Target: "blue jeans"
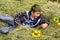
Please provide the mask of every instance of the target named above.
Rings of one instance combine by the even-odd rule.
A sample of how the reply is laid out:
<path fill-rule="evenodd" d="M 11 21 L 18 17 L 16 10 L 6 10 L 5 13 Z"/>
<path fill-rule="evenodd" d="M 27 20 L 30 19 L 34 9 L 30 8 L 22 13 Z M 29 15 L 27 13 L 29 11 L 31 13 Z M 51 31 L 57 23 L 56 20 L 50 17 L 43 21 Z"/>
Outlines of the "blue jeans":
<path fill-rule="evenodd" d="M 16 25 L 14 21 L 14 18 L 8 15 L 2 14 L 0 14 L 0 20 L 5 22 L 9 24 L 11 26 L 7 27 L 0 28 L 0 33 L 7 33 L 12 30 L 12 29 L 16 27 Z"/>

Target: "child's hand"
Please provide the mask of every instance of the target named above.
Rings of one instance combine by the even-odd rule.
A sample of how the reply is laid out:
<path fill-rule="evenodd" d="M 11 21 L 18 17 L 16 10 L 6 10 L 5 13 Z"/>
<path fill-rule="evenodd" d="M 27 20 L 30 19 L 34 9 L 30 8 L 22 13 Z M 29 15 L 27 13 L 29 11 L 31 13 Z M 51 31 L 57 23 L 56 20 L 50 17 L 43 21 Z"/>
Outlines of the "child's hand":
<path fill-rule="evenodd" d="M 46 23 L 45 23 L 41 24 L 42 29 L 43 28 L 45 28 L 49 25 Z"/>

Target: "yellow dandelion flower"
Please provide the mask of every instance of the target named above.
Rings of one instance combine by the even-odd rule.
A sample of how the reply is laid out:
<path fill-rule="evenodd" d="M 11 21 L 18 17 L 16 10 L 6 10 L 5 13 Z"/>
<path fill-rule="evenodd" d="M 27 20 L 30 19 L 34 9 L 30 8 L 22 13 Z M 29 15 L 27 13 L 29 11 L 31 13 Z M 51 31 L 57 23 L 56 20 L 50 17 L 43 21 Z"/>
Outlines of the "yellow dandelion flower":
<path fill-rule="evenodd" d="M 60 28 L 60 23 L 58 23 L 57 24 Z"/>
<path fill-rule="evenodd" d="M 34 30 L 32 34 L 33 37 L 40 37 L 41 35 L 41 31 L 39 30 Z"/>
<path fill-rule="evenodd" d="M 56 17 L 54 17 L 53 19 L 57 24 L 59 21 L 60 20 Z"/>

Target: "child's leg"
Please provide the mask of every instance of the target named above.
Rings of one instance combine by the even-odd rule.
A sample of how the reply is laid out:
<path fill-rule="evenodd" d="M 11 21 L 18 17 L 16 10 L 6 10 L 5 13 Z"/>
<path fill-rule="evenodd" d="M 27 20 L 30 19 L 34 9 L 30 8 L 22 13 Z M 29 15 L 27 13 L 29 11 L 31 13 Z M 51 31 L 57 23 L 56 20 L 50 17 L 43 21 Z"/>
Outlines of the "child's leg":
<path fill-rule="evenodd" d="M 8 26 L 10 27 L 6 27 L 0 28 L 0 33 L 7 33 L 13 29 L 12 26 Z"/>
<path fill-rule="evenodd" d="M 11 31 L 11 30 L 17 26 L 18 25 L 14 25 L 12 26 L 0 28 L 0 33 L 7 33 Z"/>
<path fill-rule="evenodd" d="M 14 18 L 10 16 L 2 14 L 0 14 L 0 20 L 1 20 L 9 24 L 13 24 Z"/>
<path fill-rule="evenodd" d="M 0 14 L 0 20 L 4 21 L 12 25 L 8 26 L 10 27 L 6 27 L 0 28 L 0 32 L 5 33 L 7 33 L 15 27 L 16 27 L 16 25 L 14 21 L 14 18 L 11 17 L 6 15 Z"/>

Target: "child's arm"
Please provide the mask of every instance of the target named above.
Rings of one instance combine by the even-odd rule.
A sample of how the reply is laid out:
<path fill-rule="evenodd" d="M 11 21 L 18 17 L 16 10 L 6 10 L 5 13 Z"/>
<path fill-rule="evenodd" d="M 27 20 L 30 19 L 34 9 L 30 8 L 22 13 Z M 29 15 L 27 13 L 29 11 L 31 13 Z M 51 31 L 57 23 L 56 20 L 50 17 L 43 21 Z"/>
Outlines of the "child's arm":
<path fill-rule="evenodd" d="M 39 24 L 40 24 L 42 28 L 46 28 L 49 24 L 49 21 L 48 23 L 47 19 L 42 18 Z"/>
<path fill-rule="evenodd" d="M 14 21 L 18 24 L 20 24 L 20 18 L 19 20 L 20 14 L 19 12 L 18 15 L 17 13 L 14 19 Z"/>
<path fill-rule="evenodd" d="M 16 18 L 14 18 L 16 23 L 19 24 L 24 21 L 25 21 L 25 18 L 26 12 L 20 12 L 22 13 L 18 13 L 15 17 Z"/>

